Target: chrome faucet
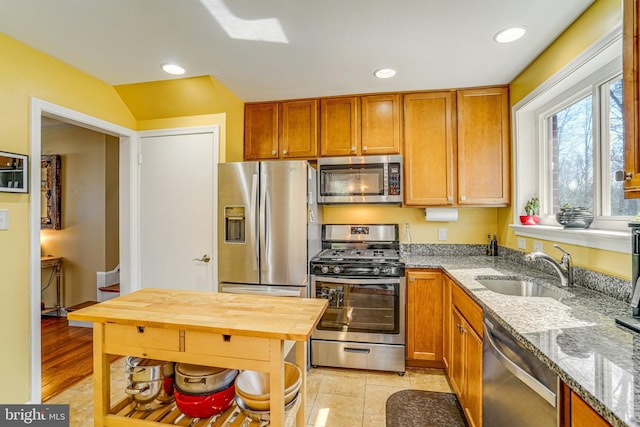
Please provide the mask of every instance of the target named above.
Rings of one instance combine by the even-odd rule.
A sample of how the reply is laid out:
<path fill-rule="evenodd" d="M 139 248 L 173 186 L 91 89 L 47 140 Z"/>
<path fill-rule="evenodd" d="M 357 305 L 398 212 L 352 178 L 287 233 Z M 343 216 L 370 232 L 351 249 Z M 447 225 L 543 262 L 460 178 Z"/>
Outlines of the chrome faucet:
<path fill-rule="evenodd" d="M 562 286 L 569 286 L 573 285 L 573 268 L 571 255 L 556 244 L 552 245 L 564 254 L 563 255 L 560 262 L 556 261 L 555 259 L 543 252 L 532 252 L 525 255 L 524 258 L 527 261 L 534 261 L 538 259 L 546 261 L 552 265 L 560 277 Z"/>

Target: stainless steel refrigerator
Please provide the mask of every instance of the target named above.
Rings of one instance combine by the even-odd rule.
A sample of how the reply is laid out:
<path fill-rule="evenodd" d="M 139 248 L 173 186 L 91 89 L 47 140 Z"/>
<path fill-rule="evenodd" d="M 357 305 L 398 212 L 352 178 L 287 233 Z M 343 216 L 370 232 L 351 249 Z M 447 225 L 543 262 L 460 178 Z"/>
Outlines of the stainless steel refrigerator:
<path fill-rule="evenodd" d="M 309 297 L 309 260 L 321 250 L 321 221 L 316 198 L 316 170 L 306 161 L 265 161 L 261 162 L 235 162 L 218 164 L 218 291 L 230 293 L 252 293 L 285 296 Z"/>

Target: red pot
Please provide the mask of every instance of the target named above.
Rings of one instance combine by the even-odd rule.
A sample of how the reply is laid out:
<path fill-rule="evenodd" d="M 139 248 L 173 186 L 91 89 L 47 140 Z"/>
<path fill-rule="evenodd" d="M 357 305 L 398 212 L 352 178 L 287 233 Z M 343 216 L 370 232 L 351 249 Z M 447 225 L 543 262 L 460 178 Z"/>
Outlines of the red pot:
<path fill-rule="evenodd" d="M 529 215 L 522 215 L 519 217 L 522 224 L 525 225 L 537 225 L 539 221 L 539 217 L 536 215 L 531 216 Z"/>
<path fill-rule="evenodd" d="M 230 407 L 234 400 L 235 394 L 235 386 L 233 381 L 229 386 L 223 389 L 207 394 L 192 395 L 184 392 L 175 384 L 174 389 L 175 403 L 183 414 L 193 418 L 207 418 L 220 413 L 224 411 Z"/>

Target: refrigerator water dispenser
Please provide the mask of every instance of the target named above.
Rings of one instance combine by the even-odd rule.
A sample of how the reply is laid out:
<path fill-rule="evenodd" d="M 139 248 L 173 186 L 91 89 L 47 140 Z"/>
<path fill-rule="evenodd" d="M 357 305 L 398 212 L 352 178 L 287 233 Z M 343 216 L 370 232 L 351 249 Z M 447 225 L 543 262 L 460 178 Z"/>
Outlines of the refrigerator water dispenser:
<path fill-rule="evenodd" d="M 225 243 L 245 243 L 245 231 L 246 227 L 245 206 L 226 206 L 224 209 L 225 220 L 224 224 L 225 224 L 224 232 L 225 236 Z"/>

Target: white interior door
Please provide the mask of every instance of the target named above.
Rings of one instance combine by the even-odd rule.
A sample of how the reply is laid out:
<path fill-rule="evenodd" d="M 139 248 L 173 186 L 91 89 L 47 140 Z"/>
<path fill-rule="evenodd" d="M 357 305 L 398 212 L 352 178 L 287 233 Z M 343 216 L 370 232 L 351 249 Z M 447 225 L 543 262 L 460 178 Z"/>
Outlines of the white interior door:
<path fill-rule="evenodd" d="M 218 132 L 216 127 L 213 132 L 188 133 L 183 130 L 166 131 L 158 134 L 144 134 L 140 141 L 140 276 L 141 287 L 206 291 L 214 291 L 217 281 L 216 262 L 216 209 L 217 193 Z"/>

